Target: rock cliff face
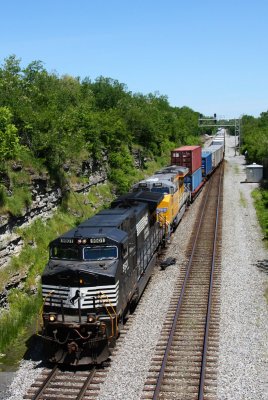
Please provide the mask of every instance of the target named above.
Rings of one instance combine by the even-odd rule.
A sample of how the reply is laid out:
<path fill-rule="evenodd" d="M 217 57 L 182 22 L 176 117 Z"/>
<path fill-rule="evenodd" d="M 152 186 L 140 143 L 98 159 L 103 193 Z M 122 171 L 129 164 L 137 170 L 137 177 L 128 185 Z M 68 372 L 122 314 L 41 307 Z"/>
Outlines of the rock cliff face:
<path fill-rule="evenodd" d="M 23 245 L 23 241 L 21 237 L 15 233 L 16 228 L 21 227 L 25 227 L 38 218 L 45 220 L 51 217 L 61 201 L 63 194 L 61 189 L 56 187 L 51 187 L 47 176 L 39 176 L 33 175 L 31 178 L 31 188 L 32 202 L 30 206 L 25 209 L 22 215 L 18 217 L 7 215 L 0 215 L 0 269 L 6 267 L 12 256 L 19 254 Z M 71 187 L 66 187 L 66 190 L 72 190 L 78 193 L 86 193 L 94 186 L 101 184 L 106 183 L 107 179 L 107 158 L 104 157 L 102 165 L 96 165 L 91 160 L 83 162 L 81 168 L 76 171 L 76 175 L 87 177 L 87 184 L 76 184 Z M 26 277 L 16 273 L 6 286 L 3 292 L 0 292 L 0 307 L 5 307 L 7 294 L 11 288 L 18 287 L 22 284 Z M 67 164 L 64 169 L 68 172 L 69 168 Z"/>
<path fill-rule="evenodd" d="M 23 243 L 22 237 L 15 232 L 17 227 L 25 227 L 38 218 L 45 220 L 52 217 L 53 213 L 62 200 L 63 194 L 61 189 L 56 187 L 51 187 L 48 176 L 38 176 L 32 171 L 28 171 L 31 176 L 31 192 L 32 202 L 30 206 L 25 210 L 21 216 L 17 217 L 9 215 L 0 215 L 0 269 L 7 266 L 12 256 L 20 253 Z M 71 190 L 77 193 L 86 193 L 94 186 L 107 183 L 108 158 L 106 154 L 103 154 L 102 161 L 98 163 L 92 159 L 83 161 L 80 167 L 75 170 L 67 163 L 62 167 L 67 175 L 73 174 L 79 177 L 87 177 L 87 183 L 81 184 L 75 183 L 71 187 L 66 184 L 65 190 Z M 9 290 L 13 288 L 22 287 L 27 276 L 18 273 L 13 276 L 2 292 L 0 292 L 0 309 L 7 306 L 7 295 Z M 136 151 L 132 150 L 135 166 L 138 169 L 143 168 L 146 161 L 140 149 Z M 15 164 L 13 170 L 16 171 L 21 171 L 22 167 L 20 164 Z M 10 186 L 10 182 L 6 176 L 6 187 Z M 4 183 L 3 176 L 0 180 Z"/>
<path fill-rule="evenodd" d="M 34 219 L 39 218 L 45 219 L 50 218 L 62 199 L 62 191 L 58 188 L 52 188 L 48 186 L 48 181 L 42 180 L 40 185 L 40 180 L 35 180 L 32 190 L 32 198 L 33 200 L 31 206 L 25 210 L 22 216 L 18 217 L 3 215 L 5 216 L 0 216 L 0 233 L 1 237 L 0 246 L 0 268 L 7 264 L 11 256 L 19 252 L 23 244 L 20 236 L 14 233 L 15 228 L 29 225 Z M 89 182 L 85 185 L 77 185 L 73 190 L 80 193 L 85 193 L 90 190 L 91 187 L 106 182 L 107 178 L 106 172 L 95 174 L 89 177 Z"/>
<path fill-rule="evenodd" d="M 11 256 L 19 252 L 23 243 L 19 235 L 14 232 L 16 228 L 29 225 L 34 219 L 39 218 L 45 219 L 50 218 L 62 199 L 63 195 L 61 188 L 51 186 L 48 175 L 35 175 L 37 174 L 29 169 L 27 171 L 30 176 L 31 185 L 30 187 L 32 202 L 23 212 L 21 216 L 17 217 L 9 215 L 0 215 L 0 268 L 7 264 Z M 87 178 L 87 183 L 80 183 L 72 184 L 72 188 L 68 185 L 67 180 L 64 190 L 69 191 L 71 190 L 78 193 L 86 193 L 93 186 L 107 182 L 108 159 L 106 154 L 103 154 L 103 158 L 101 163 L 91 159 L 83 161 L 80 167 L 77 167 L 75 171 L 71 165 L 66 164 L 62 167 L 67 175 L 75 175 L 79 177 Z M 18 168 L 18 164 L 14 164 L 13 171 L 20 171 L 22 167 Z"/>

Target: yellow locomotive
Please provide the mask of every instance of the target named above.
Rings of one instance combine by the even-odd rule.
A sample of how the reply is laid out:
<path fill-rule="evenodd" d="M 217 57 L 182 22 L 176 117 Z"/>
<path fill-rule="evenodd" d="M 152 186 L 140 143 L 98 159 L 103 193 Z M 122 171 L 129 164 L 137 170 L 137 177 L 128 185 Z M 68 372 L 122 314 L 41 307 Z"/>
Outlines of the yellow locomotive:
<path fill-rule="evenodd" d="M 157 214 L 159 223 L 166 225 L 167 237 L 174 230 L 180 221 L 185 211 L 187 203 L 190 201 L 190 194 L 184 186 L 184 177 L 189 173 L 189 169 L 185 167 L 175 166 L 169 166 L 157 171 L 154 175 L 143 180 L 134 185 L 132 191 L 141 191 L 161 192 L 164 196 L 163 200 L 157 205 Z"/>

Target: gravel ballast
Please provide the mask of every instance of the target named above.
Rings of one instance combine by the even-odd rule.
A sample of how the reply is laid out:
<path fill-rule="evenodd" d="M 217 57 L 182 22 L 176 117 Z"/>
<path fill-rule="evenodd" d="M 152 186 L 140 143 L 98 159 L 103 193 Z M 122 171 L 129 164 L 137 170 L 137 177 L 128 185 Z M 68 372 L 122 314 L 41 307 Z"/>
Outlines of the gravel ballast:
<path fill-rule="evenodd" d="M 220 337 L 218 375 L 218 399 L 247 400 L 263 400 L 268 398 L 265 386 L 267 382 L 268 330 L 268 318 L 267 303 L 264 297 L 264 291 L 268 284 L 267 273 L 261 271 L 257 266 L 258 261 L 268 260 L 268 254 L 263 245 L 262 238 L 251 196 L 251 192 L 258 184 L 240 183 L 245 181 L 244 156 L 234 156 L 234 138 L 228 136 L 226 144 L 226 154 L 224 186 L 223 233 Z M 133 316 L 129 322 L 129 330 L 120 343 L 112 358 L 112 362 L 98 398 L 102 400 L 140 400 L 143 388 L 165 316 L 174 285 L 179 276 L 181 267 L 186 261 L 185 253 L 191 229 L 202 193 L 186 213 L 173 238 L 165 257 L 176 257 L 176 264 L 168 267 L 163 271 L 157 268 Z M 10 397 L 5 397 L 5 400 L 21 400 L 31 383 L 40 372 L 36 363 L 24 360 L 10 387 Z"/>
<path fill-rule="evenodd" d="M 218 399 L 247 400 L 268 400 L 268 309 L 264 294 L 268 284 L 267 273 L 260 271 L 257 266 L 260 261 L 268 261 L 268 253 L 263 244 L 261 231 L 256 216 L 251 193 L 254 188 L 258 187 L 258 183 L 245 183 L 246 177 L 244 156 L 234 156 L 234 137 L 229 137 L 227 141 L 225 158 L 226 162 L 224 184 L 223 235 L 222 266 L 220 340 L 220 346 L 218 376 Z"/>

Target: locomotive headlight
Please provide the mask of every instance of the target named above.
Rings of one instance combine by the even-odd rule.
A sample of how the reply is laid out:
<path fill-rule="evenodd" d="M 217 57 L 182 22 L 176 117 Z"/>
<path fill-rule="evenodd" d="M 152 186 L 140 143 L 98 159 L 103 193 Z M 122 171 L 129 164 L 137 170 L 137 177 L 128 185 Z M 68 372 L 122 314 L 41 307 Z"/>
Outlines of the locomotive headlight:
<path fill-rule="evenodd" d="M 90 323 L 94 323 L 96 321 L 96 317 L 94 315 L 90 314 L 88 314 L 87 317 L 87 322 Z"/>
<path fill-rule="evenodd" d="M 51 322 L 55 322 L 57 319 L 57 315 L 55 314 L 49 314 L 49 321 Z"/>

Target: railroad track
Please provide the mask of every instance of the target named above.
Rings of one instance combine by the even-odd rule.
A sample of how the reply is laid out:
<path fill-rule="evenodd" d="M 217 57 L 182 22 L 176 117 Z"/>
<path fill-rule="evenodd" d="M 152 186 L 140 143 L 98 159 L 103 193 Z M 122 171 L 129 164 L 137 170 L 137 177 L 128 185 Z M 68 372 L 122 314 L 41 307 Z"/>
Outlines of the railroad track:
<path fill-rule="evenodd" d="M 85 371 L 78 370 L 74 371 L 59 369 L 57 365 L 52 369 L 44 369 L 42 373 L 31 387 L 23 399 L 36 400 L 88 400 L 96 398 L 98 393 L 100 384 L 104 381 L 106 374 L 103 370 L 99 370 L 95 368 Z"/>
<path fill-rule="evenodd" d="M 216 376 L 218 345 L 219 313 L 220 267 L 222 188 L 223 165 L 215 173 L 205 187 L 200 212 L 200 217 L 193 232 L 189 249 L 189 261 L 180 275 L 181 277 L 176 285 L 166 318 L 146 382 L 145 382 L 142 399 L 211 400 L 216 399 Z"/>
<path fill-rule="evenodd" d="M 111 366 L 110 362 L 108 360 L 103 368 L 93 368 L 90 370 L 64 370 L 55 365 L 53 369 L 46 368 L 42 371 L 23 398 L 29 400 L 86 400 L 97 399 L 101 385 L 105 380 Z M 111 349 L 110 361 L 112 362 L 130 328 L 135 314 L 131 314 L 124 325 L 121 329 L 120 334 L 115 347 Z"/>
<path fill-rule="evenodd" d="M 90 370 L 64 370 L 55 365 L 53 369 L 45 368 L 36 379 L 29 389 L 27 393 L 23 398 L 29 400 L 89 400 L 97 398 L 100 390 L 101 385 L 105 380 L 111 366 L 111 363 L 120 349 L 123 341 L 131 327 L 132 321 L 135 315 L 135 313 L 129 315 L 125 323 L 120 330 L 120 334 L 115 347 L 111 349 L 110 361 L 108 360 L 103 368 L 93 368 Z"/>

